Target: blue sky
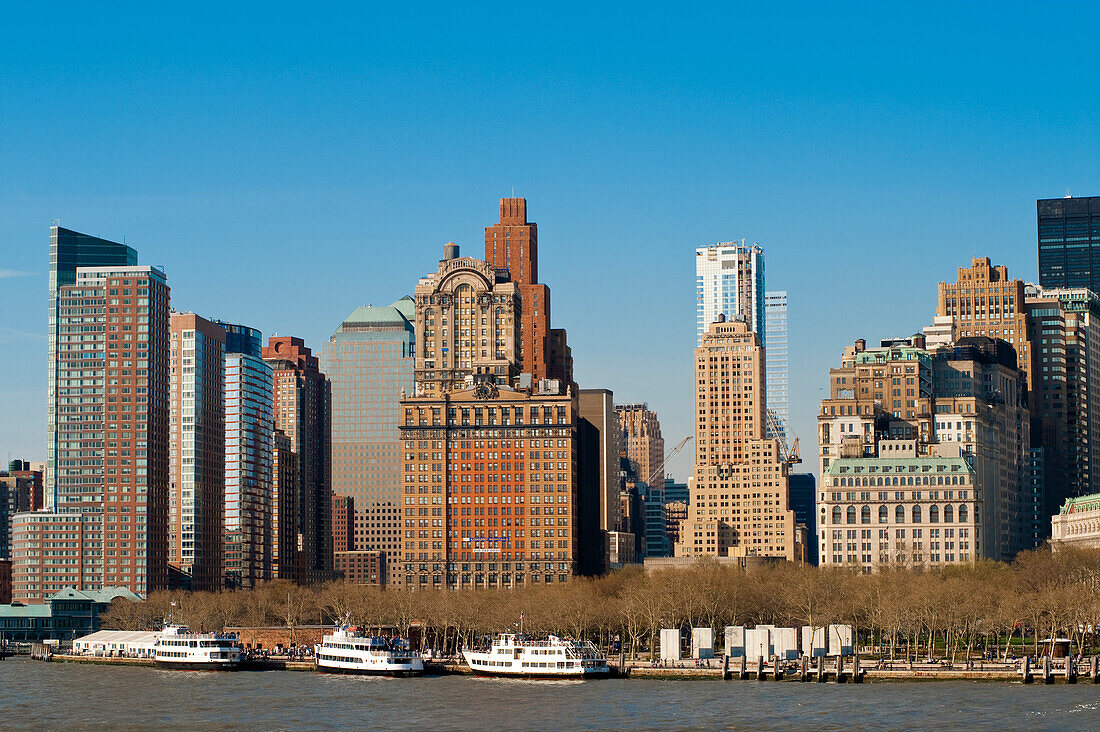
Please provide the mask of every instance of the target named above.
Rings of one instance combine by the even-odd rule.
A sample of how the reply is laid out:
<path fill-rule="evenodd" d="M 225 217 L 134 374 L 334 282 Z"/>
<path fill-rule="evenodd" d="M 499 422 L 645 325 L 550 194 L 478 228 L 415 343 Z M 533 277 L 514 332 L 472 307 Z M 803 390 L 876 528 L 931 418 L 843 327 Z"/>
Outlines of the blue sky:
<path fill-rule="evenodd" d="M 540 230 L 541 278 L 553 288 L 553 325 L 568 329 L 581 385 L 613 388 L 619 401 L 647 401 L 658 411 L 669 446 L 692 431 L 691 352 L 695 337 L 694 246 L 745 237 L 766 247 L 768 288 L 789 290 L 792 415 L 810 467 L 815 465 L 815 413 L 827 372 L 850 341 L 908 334 L 931 321 L 937 284 L 981 254 L 1028 280 L 1036 278 L 1034 199 L 1100 193 L 1100 106 L 1096 3 L 930 3 L 640 4 L 403 3 L 386 7 L 271 4 L 212 7 L 71 4 L 7 7 L 0 28 L 0 457 L 44 457 L 48 228 L 51 222 L 134 245 L 142 262 L 166 267 L 175 307 L 302 337 L 317 350 L 356 305 L 395 301 L 432 269 L 448 239 L 476 255 L 502 195 L 523 195 Z M 671 472 L 686 478 L 692 459 L 682 453 Z"/>

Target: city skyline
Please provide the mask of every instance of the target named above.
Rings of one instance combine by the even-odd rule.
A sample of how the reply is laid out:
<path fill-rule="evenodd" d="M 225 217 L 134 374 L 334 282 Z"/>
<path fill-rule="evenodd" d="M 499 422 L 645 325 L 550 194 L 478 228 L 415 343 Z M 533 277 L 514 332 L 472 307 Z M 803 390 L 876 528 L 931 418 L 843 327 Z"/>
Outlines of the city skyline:
<path fill-rule="evenodd" d="M 1072 27 L 1037 9 L 991 15 L 977 6 L 960 9 L 953 27 L 890 7 L 849 13 L 804 6 L 779 37 L 777 9 L 702 10 L 700 17 L 643 9 L 592 44 L 606 10 L 580 31 L 536 10 L 522 9 L 508 19 L 531 32 L 487 44 L 490 13 L 443 8 L 426 23 L 367 12 L 295 24 L 295 45 L 273 18 L 247 16 L 249 39 L 213 38 L 192 69 L 189 52 L 205 15 L 170 19 L 154 46 L 133 24 L 76 10 L 62 22 L 49 21 L 57 42 L 48 52 L 24 33 L 3 47 L 5 98 L 15 112 L 0 119 L 0 134 L 19 142 L 0 157 L 0 347 L 13 358 L 4 366 L 0 409 L 27 419 L 0 427 L 0 457 L 41 457 L 46 439 L 46 258 L 39 246 L 50 221 L 139 247 L 146 262 L 168 268 L 175 307 L 298 337 L 317 350 L 353 307 L 391 302 L 408 293 L 441 244 L 451 239 L 476 252 L 484 224 L 484 201 L 514 193 L 526 196 L 542 229 L 542 280 L 554 283 L 555 314 L 577 356 L 577 382 L 610 387 L 622 402 L 647 401 L 659 412 L 669 440 L 691 433 L 691 248 L 744 237 L 768 248 L 770 286 L 789 290 L 792 434 L 809 440 L 826 370 L 853 338 L 900 336 L 924 327 L 935 286 L 974 256 L 989 256 L 1024 280 L 1037 281 L 1035 201 L 1100 191 L 1096 102 L 1050 68 L 1089 68 L 1096 58 L 1085 32 L 1097 9 L 1080 5 Z M 890 283 L 891 299 L 854 310 L 834 285 L 854 261 L 866 268 L 868 282 L 882 282 L 904 267 L 909 277 Z M 375 27 L 375 20 L 390 30 L 367 52 L 347 28 Z M 36 9 L 20 8 L 9 27 L 42 22 Z M 668 472 L 684 480 L 691 463 L 680 454 Z M 610 336 L 589 315 L 595 309 L 618 327 Z M 267 297 L 272 281 L 296 288 L 284 298 Z M 620 353 L 627 347 L 645 368 L 623 368 Z M 103 44 L 119 50 L 116 62 L 92 51 Z M 867 31 L 885 23 L 897 30 L 889 39 Z M 508 105 L 519 98 L 529 105 L 522 115 Z M 737 28 L 737 47 L 719 41 Z M 83 113 L 54 115 L 57 103 Z"/>

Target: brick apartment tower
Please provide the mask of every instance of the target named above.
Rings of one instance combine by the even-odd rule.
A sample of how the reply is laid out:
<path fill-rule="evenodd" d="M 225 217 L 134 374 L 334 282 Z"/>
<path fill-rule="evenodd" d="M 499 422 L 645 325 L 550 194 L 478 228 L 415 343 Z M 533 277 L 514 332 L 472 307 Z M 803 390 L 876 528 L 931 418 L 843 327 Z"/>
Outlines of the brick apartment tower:
<path fill-rule="evenodd" d="M 274 386 L 275 427 L 285 432 L 299 461 L 299 488 L 297 518 L 297 532 L 300 536 L 300 581 L 306 585 L 331 580 L 332 574 L 331 504 L 331 400 L 329 382 L 319 368 L 318 359 L 299 337 L 274 336 L 270 338 L 261 355 L 274 369 Z"/>
<path fill-rule="evenodd" d="M 169 564 L 189 577 L 191 590 L 214 591 L 222 587 L 224 568 L 225 432 L 224 357 L 226 335 L 224 329 L 192 313 L 171 313 L 170 418 Z"/>
<path fill-rule="evenodd" d="M 501 198 L 500 203 L 500 221 L 485 228 L 485 259 L 495 270 L 508 270 L 510 281 L 516 284 L 519 292 L 520 308 L 519 332 L 521 341 L 520 366 L 521 373 L 531 373 L 534 379 L 554 378 L 566 383 L 572 383 L 572 360 L 563 329 L 550 330 L 550 288 L 538 281 L 538 246 L 537 224 L 527 221 L 526 198 Z"/>

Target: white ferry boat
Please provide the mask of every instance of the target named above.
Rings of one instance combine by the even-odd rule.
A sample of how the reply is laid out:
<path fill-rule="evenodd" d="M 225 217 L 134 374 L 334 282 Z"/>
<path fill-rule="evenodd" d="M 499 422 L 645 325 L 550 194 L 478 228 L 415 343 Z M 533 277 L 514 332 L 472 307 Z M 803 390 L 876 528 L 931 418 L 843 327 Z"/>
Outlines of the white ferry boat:
<path fill-rule="evenodd" d="M 322 643 L 315 646 L 315 661 L 319 672 L 377 675 L 400 677 L 421 675 L 424 670 L 423 660 L 410 650 L 407 641 L 397 638 L 387 638 L 363 635 L 355 627 L 341 626 L 332 633 L 323 637 Z"/>
<path fill-rule="evenodd" d="M 572 678 L 577 679 L 607 677 L 610 672 L 607 660 L 591 642 L 566 640 L 553 635 L 544 640 L 532 640 L 518 634 L 505 633 L 497 636 L 488 652 L 465 651 L 463 655 L 468 666 L 477 676 L 496 676 L 530 678 Z"/>
<path fill-rule="evenodd" d="M 195 670 L 236 670 L 241 666 L 241 648 L 236 638 L 232 636 L 211 633 L 201 634 L 192 634 L 186 626 L 169 624 L 155 637 L 154 648 L 154 662 L 157 667 L 172 669 Z"/>

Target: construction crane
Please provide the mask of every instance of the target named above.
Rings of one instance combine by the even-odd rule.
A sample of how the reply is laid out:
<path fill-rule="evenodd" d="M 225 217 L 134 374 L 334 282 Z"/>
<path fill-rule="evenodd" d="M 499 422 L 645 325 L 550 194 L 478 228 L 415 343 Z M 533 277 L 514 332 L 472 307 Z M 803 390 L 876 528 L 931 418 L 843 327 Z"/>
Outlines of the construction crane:
<path fill-rule="evenodd" d="M 789 448 L 786 442 L 785 433 L 779 421 L 779 420 L 771 410 L 767 409 L 765 411 L 768 431 L 769 430 L 777 441 L 781 459 L 789 465 L 797 464 L 802 462 L 799 453 L 799 441 L 797 437 Z"/>
<path fill-rule="evenodd" d="M 677 444 L 672 450 L 667 453 L 661 463 L 651 472 L 646 481 L 646 486 L 653 487 L 652 482 L 658 474 L 662 471 L 665 466 L 693 437 L 691 434 Z"/>

